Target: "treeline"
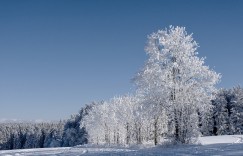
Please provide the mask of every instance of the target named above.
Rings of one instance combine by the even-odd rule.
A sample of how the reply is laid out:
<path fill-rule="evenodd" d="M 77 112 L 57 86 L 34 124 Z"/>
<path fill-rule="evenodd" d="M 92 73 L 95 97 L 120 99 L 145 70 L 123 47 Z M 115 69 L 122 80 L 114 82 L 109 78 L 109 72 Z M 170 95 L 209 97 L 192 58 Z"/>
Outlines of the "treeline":
<path fill-rule="evenodd" d="M 71 118 L 66 121 L 42 123 L 0 123 L 0 150 L 18 149 L 37 148 L 58 147 L 62 147 L 73 146 L 81 144 L 88 143 L 87 134 L 84 127 L 80 127 L 80 122 L 87 113 L 90 108 L 91 108 L 92 104 L 81 109 L 79 113 L 71 116 Z"/>
<path fill-rule="evenodd" d="M 152 142 L 156 144 L 163 138 L 166 136 L 173 135 L 168 123 L 167 113 L 163 110 L 158 110 L 147 108 L 140 107 L 141 102 L 138 97 L 131 95 L 122 96 L 113 98 L 108 101 L 103 101 L 94 105 L 88 116 L 86 116 L 81 124 L 86 127 L 88 134 L 89 142 L 96 144 L 106 144 L 110 145 L 112 144 L 125 145 L 140 144 Z"/>
<path fill-rule="evenodd" d="M 62 138 L 62 134 L 64 125 L 63 121 L 58 123 L 4 123 L 0 124 L 0 149 L 15 149 L 34 148 L 55 147 L 57 147 L 61 145 Z"/>
<path fill-rule="evenodd" d="M 116 97 L 108 101 L 104 101 L 87 105 L 80 110 L 78 114 L 72 115 L 70 119 L 54 123 L 0 123 L 0 150 L 34 148 L 59 147 L 66 147 L 89 143 L 102 144 L 124 144 L 124 145 L 152 143 L 156 144 L 169 139 L 173 135 L 171 127 L 165 112 L 160 113 L 163 115 L 153 116 L 155 110 L 150 110 L 143 114 L 138 104 L 139 103 L 138 98 L 130 95 Z M 243 134 L 243 88 L 239 86 L 229 89 L 220 89 L 212 101 L 212 108 L 207 114 L 206 120 L 204 122 L 200 122 L 200 117 L 197 123 L 200 130 L 200 135 L 206 136 L 213 135 L 226 135 Z"/>
<path fill-rule="evenodd" d="M 145 48 L 148 58 L 144 66 L 136 75 L 133 79 L 136 87 L 135 94 L 116 97 L 106 101 L 101 102 L 93 106 L 90 112 L 80 124 L 87 129 L 89 142 L 97 144 L 120 144 L 124 145 L 137 144 L 145 144 L 153 142 L 155 145 L 162 142 L 169 142 L 186 144 L 195 142 L 199 136 L 214 135 L 243 134 L 243 89 L 239 86 L 232 89 L 223 89 L 219 90 L 214 86 L 220 81 L 221 75 L 212 70 L 204 64 L 204 58 L 199 58 L 197 50 L 198 46 L 197 42 L 193 40 L 192 35 L 188 35 L 184 27 L 176 27 L 170 26 L 169 29 L 160 30 L 148 36 L 147 46 Z"/>
<path fill-rule="evenodd" d="M 142 98 L 130 95 L 122 96 L 113 98 L 108 101 L 103 101 L 93 106 L 89 114 L 82 121 L 81 125 L 85 126 L 89 135 L 88 136 L 89 142 L 97 144 L 117 144 L 121 145 L 142 144 L 152 143 L 157 144 L 165 141 L 169 141 L 174 138 L 173 134 L 175 121 L 171 120 L 172 113 L 170 114 L 164 110 L 157 110 L 153 108 L 145 107 L 148 104 L 142 105 L 140 104 L 146 101 L 141 101 Z M 193 133 L 186 126 L 194 126 L 193 131 L 198 125 L 198 135 L 201 136 L 224 135 L 228 135 L 243 134 L 243 88 L 239 86 L 229 89 L 220 89 L 215 96 L 213 100 L 211 100 L 211 108 L 206 113 L 204 121 L 200 118 L 200 114 L 195 114 L 189 117 L 195 117 L 197 122 L 193 123 L 188 122 L 187 125 L 181 125 L 186 132 L 183 133 L 190 135 Z M 186 112 L 180 112 L 182 118 L 178 121 L 185 120 L 184 118 L 188 117 Z M 185 136 L 186 139 L 189 136 Z M 186 114 L 185 116 L 181 114 Z"/>

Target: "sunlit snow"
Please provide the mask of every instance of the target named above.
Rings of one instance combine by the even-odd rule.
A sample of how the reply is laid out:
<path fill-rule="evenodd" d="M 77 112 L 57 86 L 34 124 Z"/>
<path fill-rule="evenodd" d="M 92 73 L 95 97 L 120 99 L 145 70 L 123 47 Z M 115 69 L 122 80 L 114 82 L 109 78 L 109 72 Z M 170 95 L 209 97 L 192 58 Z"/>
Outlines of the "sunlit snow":
<path fill-rule="evenodd" d="M 124 155 L 128 156 L 139 155 L 170 155 L 185 155 L 189 156 L 194 155 L 202 155 L 200 156 L 209 155 L 226 155 L 243 156 L 243 135 L 226 135 L 224 136 L 218 136 L 200 137 L 199 140 L 202 145 L 178 145 L 174 146 L 174 145 L 150 147 L 140 146 L 130 147 L 128 148 L 115 146 L 117 147 L 103 146 L 101 147 L 93 145 L 86 145 L 73 147 L 53 148 L 34 149 L 12 150 L 6 150 L 0 151 L 0 156 L 40 156 L 44 155 L 59 156 L 74 156 L 85 155 L 94 156 L 99 155 L 103 156 L 110 155 L 119 155 L 123 156 Z"/>

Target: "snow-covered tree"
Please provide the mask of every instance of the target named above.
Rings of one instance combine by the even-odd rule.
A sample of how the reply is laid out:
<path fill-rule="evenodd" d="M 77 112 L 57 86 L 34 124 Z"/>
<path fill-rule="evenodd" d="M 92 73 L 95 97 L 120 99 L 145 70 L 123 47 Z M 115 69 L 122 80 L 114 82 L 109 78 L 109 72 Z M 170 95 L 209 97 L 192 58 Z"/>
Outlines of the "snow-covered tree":
<path fill-rule="evenodd" d="M 229 120 L 230 124 L 230 132 L 233 134 L 243 134 L 243 89 L 239 86 L 232 88 L 232 99 L 230 103 L 229 103 L 231 107 Z"/>
<path fill-rule="evenodd" d="M 148 44 L 146 47 L 146 52 L 149 57 L 143 69 L 139 72 L 135 78 L 135 82 L 138 88 L 138 93 L 144 95 L 147 108 L 152 108 L 160 112 L 155 114 L 166 112 L 168 119 L 168 127 L 171 135 L 175 140 L 176 142 L 187 143 L 191 142 L 192 138 L 196 138 L 199 134 L 198 126 L 199 114 L 202 121 L 203 120 L 207 111 L 211 108 L 212 93 L 216 91 L 215 84 L 220 80 L 220 75 L 209 69 L 209 67 L 204 65 L 204 58 L 198 58 L 197 53 L 198 44 L 193 40 L 192 35 L 188 35 L 184 27 L 175 27 L 171 26 L 169 29 L 161 30 L 148 36 Z"/>
<path fill-rule="evenodd" d="M 98 144 L 130 144 L 141 141 L 141 129 L 141 125 L 138 119 L 139 114 L 136 107 L 138 102 L 136 97 L 129 95 L 115 97 L 107 101 L 101 102 L 94 106 L 89 113 L 89 115 L 84 118 L 84 122 L 81 123 L 87 130 L 90 142 Z"/>
<path fill-rule="evenodd" d="M 1 123 L 0 126 L 0 149 L 14 149 L 33 148 L 54 147 L 60 147 L 61 145 L 61 140 L 63 132 L 63 122 L 61 121 L 58 123 Z"/>
<path fill-rule="evenodd" d="M 213 110 L 213 117 L 214 123 L 213 134 L 216 135 L 225 135 L 230 134 L 229 129 L 229 120 L 231 108 L 230 104 L 229 104 L 232 98 L 231 91 L 229 90 L 221 89 L 217 94 L 215 99 L 211 101 L 214 107 Z"/>
<path fill-rule="evenodd" d="M 242 134 L 243 132 L 243 89 L 239 86 L 238 86 L 231 89 L 221 89 L 217 94 L 214 100 L 212 100 L 213 108 L 213 118 L 212 116 L 213 122 L 213 135 L 226 135 L 231 134 L 229 135 L 238 134 Z"/>
<path fill-rule="evenodd" d="M 138 92 L 137 97 L 139 100 L 138 104 L 141 105 L 136 107 L 140 109 L 136 111 L 140 113 L 137 120 L 141 123 L 142 127 L 143 138 L 145 142 L 153 141 L 155 145 L 158 144 L 163 137 L 168 134 L 168 117 L 166 111 L 165 113 L 165 108 L 162 107 L 163 101 L 159 101 L 162 100 L 152 94 L 143 95 Z"/>
<path fill-rule="evenodd" d="M 71 146 L 79 145 L 88 143 L 87 137 L 87 133 L 85 129 L 85 127 L 80 127 L 80 124 L 86 115 L 88 115 L 89 112 L 95 104 L 94 102 L 90 104 L 85 106 L 82 108 L 81 109 L 78 114 L 74 115 L 72 115 L 70 119 L 68 119 L 64 126 L 64 130 L 62 138 L 62 146 L 66 147 Z"/>
<path fill-rule="evenodd" d="M 97 143 L 98 144 L 102 142 L 103 144 L 105 141 L 105 133 L 104 135 L 105 128 L 105 124 L 103 118 L 104 118 L 103 114 L 105 114 L 105 106 L 104 102 L 98 102 L 100 103 L 95 103 L 97 104 L 93 106 L 89 113 L 89 115 L 85 116 L 83 120 L 80 124 L 81 127 L 85 127 L 86 131 L 87 129 L 89 140 L 89 142 L 93 143 Z"/>

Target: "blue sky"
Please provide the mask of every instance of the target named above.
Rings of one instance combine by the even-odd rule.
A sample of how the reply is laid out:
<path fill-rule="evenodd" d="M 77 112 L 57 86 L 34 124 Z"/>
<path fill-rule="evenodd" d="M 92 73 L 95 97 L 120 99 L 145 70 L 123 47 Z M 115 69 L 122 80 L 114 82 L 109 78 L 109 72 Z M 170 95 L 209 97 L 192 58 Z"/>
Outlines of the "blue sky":
<path fill-rule="evenodd" d="M 189 34 L 193 32 L 193 36 L 200 46 L 198 50 L 200 58 L 206 56 L 206 64 L 223 75 L 221 82 L 218 87 L 230 88 L 234 86 L 243 84 L 243 39 L 243 1 L 237 0 L 232 1 L 216 0 L 212 1 L 174 0 L 167 1 L 159 0 L 106 0 L 102 1 L 98 0 L 50 0 L 21 0 L 0 0 L 0 118 L 31 120 L 36 119 L 53 120 L 64 119 L 77 112 L 83 105 L 94 101 L 105 100 L 116 95 L 120 95 L 132 91 L 133 87 L 131 79 L 142 66 L 147 58 L 144 51 L 147 35 L 171 25 L 178 26 L 185 26 Z"/>

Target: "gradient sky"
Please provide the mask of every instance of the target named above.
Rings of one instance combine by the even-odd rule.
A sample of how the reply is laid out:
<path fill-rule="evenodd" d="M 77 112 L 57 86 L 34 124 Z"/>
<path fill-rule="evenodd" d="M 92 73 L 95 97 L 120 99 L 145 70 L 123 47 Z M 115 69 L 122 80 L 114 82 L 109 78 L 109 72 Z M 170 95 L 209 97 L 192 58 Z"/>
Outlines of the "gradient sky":
<path fill-rule="evenodd" d="M 171 25 L 178 26 L 185 26 L 188 33 L 193 33 L 193 38 L 201 45 L 198 50 L 200 58 L 206 56 L 206 64 L 223 75 L 221 82 L 218 87 L 230 88 L 234 86 L 243 84 L 243 1 L 231 0 L 226 1 L 220 0 L 195 0 L 169 0 L 165 1 L 161 0 L 68 0 L 0 0 L 0 7 L 0 119 L 12 119 L 33 120 L 37 119 L 50 120 L 57 120 L 67 118 L 72 114 L 77 112 L 83 105 L 93 101 L 106 100 L 116 95 L 132 92 L 134 86 L 130 80 L 143 65 L 147 57 L 144 51 L 147 35 Z"/>

